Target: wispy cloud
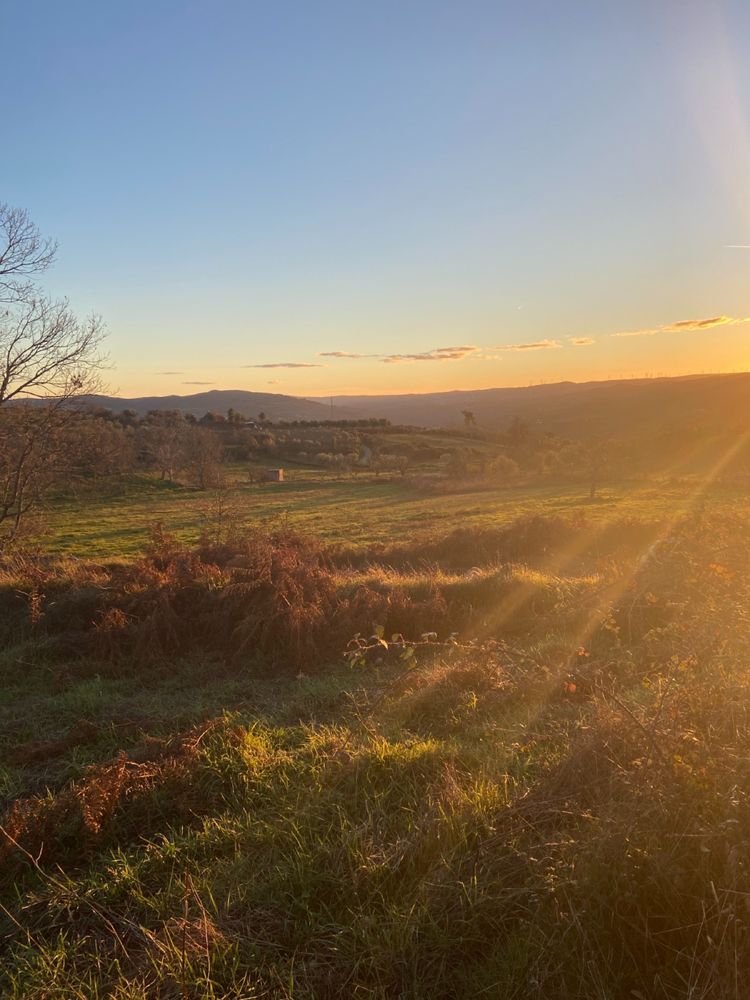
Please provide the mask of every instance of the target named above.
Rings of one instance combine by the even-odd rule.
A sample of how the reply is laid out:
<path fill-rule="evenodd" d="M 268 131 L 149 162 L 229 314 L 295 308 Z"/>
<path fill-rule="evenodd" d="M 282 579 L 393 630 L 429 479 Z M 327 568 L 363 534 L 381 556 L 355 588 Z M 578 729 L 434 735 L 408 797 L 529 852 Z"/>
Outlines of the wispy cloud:
<path fill-rule="evenodd" d="M 181 371 L 162 371 L 154 373 L 157 375 L 164 376 L 177 376 L 185 373 Z"/>
<path fill-rule="evenodd" d="M 281 380 L 277 379 L 272 379 L 267 381 L 267 384 L 271 385 L 275 385 L 280 384 Z"/>
<path fill-rule="evenodd" d="M 558 340 L 546 339 L 534 342 L 513 344 L 505 344 L 495 345 L 492 350 L 513 352 L 518 351 L 553 349 L 561 348 L 562 344 Z"/>
<path fill-rule="evenodd" d="M 269 369 L 300 369 L 319 368 L 324 366 L 319 364 L 298 362 L 281 362 L 279 363 L 272 363 L 245 365 L 240 367 L 246 368 Z"/>
<path fill-rule="evenodd" d="M 434 349 L 430 351 L 410 354 L 381 355 L 381 362 L 389 364 L 422 361 L 451 361 L 462 360 L 479 351 L 479 347 L 467 345 Z"/>
<path fill-rule="evenodd" d="M 345 351 L 320 352 L 318 356 L 345 359 L 378 358 L 382 363 L 393 364 L 427 361 L 459 361 L 468 358 L 478 361 L 494 361 L 501 360 L 500 356 L 488 353 L 476 345 L 456 345 L 458 346 L 443 347 L 421 352 L 379 355 L 373 354 L 361 354 Z M 547 339 L 534 342 L 497 345 L 486 350 L 505 352 L 527 351 L 562 348 L 563 344 L 556 340 Z M 594 342 L 580 337 L 581 342 Z"/>
<path fill-rule="evenodd" d="M 185 385 L 203 386 L 214 385 L 214 382 L 206 381 L 183 381 L 182 384 Z"/>
<path fill-rule="evenodd" d="M 569 343 L 574 346 L 588 346 L 593 344 L 596 342 L 594 338 L 588 337 L 568 337 Z"/>
<path fill-rule="evenodd" d="M 471 345 L 461 345 L 434 349 L 429 351 L 399 354 L 366 354 L 347 351 L 336 351 L 318 352 L 318 357 L 327 357 L 350 360 L 355 359 L 377 359 L 384 363 L 398 363 L 422 361 L 461 360 L 479 351 L 478 347 Z"/>
<path fill-rule="evenodd" d="M 684 320 L 655 327 L 614 333 L 613 337 L 627 337 L 652 336 L 664 333 L 679 333 L 714 329 L 719 327 L 734 326 L 750 322 L 750 317 L 734 317 L 721 315 L 714 317 Z"/>
<path fill-rule="evenodd" d="M 317 356 L 322 357 L 328 357 L 344 359 L 354 359 L 375 358 L 382 357 L 381 355 L 373 354 L 364 354 L 345 351 L 330 351 L 328 352 L 318 352 Z"/>

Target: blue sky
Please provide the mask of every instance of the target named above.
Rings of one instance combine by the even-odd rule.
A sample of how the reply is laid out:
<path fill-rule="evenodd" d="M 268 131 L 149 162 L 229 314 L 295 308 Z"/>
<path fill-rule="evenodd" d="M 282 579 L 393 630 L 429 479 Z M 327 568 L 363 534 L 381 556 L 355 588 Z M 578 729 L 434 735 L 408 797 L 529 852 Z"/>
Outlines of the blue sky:
<path fill-rule="evenodd" d="M 750 251 L 726 245 L 750 243 L 749 5 L 692 0 L 605 2 L 284 2 L 7 2 L 0 13 L 5 84 L 0 200 L 27 208 L 42 230 L 60 241 L 59 260 L 45 282 L 82 311 L 100 311 L 108 323 L 112 387 L 123 393 L 196 391 L 201 385 L 301 394 L 419 391 L 664 372 L 747 369 Z"/>

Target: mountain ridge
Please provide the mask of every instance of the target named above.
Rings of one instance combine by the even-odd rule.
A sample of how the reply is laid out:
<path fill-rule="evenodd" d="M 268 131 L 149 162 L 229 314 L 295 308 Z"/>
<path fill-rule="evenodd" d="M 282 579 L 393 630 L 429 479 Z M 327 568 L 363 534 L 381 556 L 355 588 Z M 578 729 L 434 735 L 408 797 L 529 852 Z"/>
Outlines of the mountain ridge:
<path fill-rule="evenodd" d="M 89 404 L 116 410 L 133 409 L 142 415 L 151 409 L 176 409 L 199 417 L 208 411 L 226 412 L 230 407 L 250 418 L 263 411 L 270 420 L 305 420 L 387 418 L 393 423 L 429 427 L 454 427 L 463 424 L 462 410 L 472 410 L 478 425 L 494 431 L 506 427 L 516 416 L 539 429 L 569 436 L 586 436 L 594 433 L 621 436 L 632 433 L 677 431 L 697 426 L 721 428 L 750 426 L 750 372 L 582 382 L 567 381 L 533 386 L 367 396 L 302 397 L 245 390 L 214 390 L 186 395 L 126 397 L 100 395 L 87 398 Z"/>

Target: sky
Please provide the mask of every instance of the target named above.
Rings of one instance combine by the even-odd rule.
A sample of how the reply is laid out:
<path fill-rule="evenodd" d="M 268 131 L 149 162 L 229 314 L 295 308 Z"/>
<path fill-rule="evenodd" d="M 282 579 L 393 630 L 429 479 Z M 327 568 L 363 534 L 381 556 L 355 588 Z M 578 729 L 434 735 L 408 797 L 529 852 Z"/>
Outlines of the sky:
<path fill-rule="evenodd" d="M 109 389 L 124 396 L 230 388 L 313 396 L 424 391 L 750 369 L 750 5 L 718 0 L 518 0 L 368 0 L 133 0 L 119 4 L 79 0 L 1 0 L 4 89 L 0 201 L 26 208 L 43 233 L 59 241 L 58 263 L 43 278 L 50 295 L 67 296 L 79 313 L 98 312 L 108 324 Z"/>

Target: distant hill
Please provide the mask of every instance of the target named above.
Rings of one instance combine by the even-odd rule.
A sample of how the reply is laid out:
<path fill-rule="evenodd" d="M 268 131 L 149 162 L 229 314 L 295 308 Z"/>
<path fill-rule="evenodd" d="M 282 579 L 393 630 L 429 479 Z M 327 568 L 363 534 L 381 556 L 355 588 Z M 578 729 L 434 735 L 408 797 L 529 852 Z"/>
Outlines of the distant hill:
<path fill-rule="evenodd" d="M 463 424 L 462 410 L 472 410 L 479 426 L 489 429 L 503 429 L 517 416 L 536 428 L 572 437 L 595 435 L 624 437 L 630 434 L 660 433 L 695 427 L 721 429 L 750 426 L 750 373 L 580 383 L 568 382 L 527 387 L 384 396 L 340 396 L 335 398 L 336 405 L 362 415 L 388 418 L 391 422 L 431 427 L 454 427 Z"/>
<path fill-rule="evenodd" d="M 330 402 L 317 401 L 280 394 L 255 392 L 240 390 L 212 390 L 183 396 L 177 395 L 128 398 L 124 397 L 99 395 L 87 397 L 87 403 L 116 411 L 131 409 L 142 415 L 153 409 L 176 410 L 199 417 L 210 411 L 224 414 L 231 408 L 249 418 L 255 418 L 261 411 L 271 420 L 318 420 L 331 418 Z M 334 414 L 336 419 L 359 418 L 360 413 L 337 407 Z"/>
<path fill-rule="evenodd" d="M 251 419 L 263 411 L 270 420 L 386 418 L 393 423 L 427 427 L 457 427 L 463 424 L 462 410 L 472 410 L 479 426 L 488 429 L 505 429 L 516 416 L 538 429 L 572 437 L 595 435 L 621 437 L 701 428 L 719 430 L 750 426 L 750 373 L 578 383 L 568 382 L 530 387 L 383 396 L 337 396 L 332 408 L 328 399 L 304 399 L 286 395 L 235 390 L 214 390 L 183 396 L 178 395 L 131 398 L 103 396 L 90 397 L 89 402 L 115 410 L 134 409 L 141 415 L 152 409 L 174 409 L 200 416 L 209 411 L 224 413 L 231 407 Z"/>

